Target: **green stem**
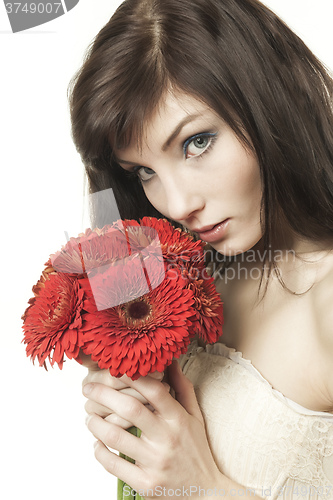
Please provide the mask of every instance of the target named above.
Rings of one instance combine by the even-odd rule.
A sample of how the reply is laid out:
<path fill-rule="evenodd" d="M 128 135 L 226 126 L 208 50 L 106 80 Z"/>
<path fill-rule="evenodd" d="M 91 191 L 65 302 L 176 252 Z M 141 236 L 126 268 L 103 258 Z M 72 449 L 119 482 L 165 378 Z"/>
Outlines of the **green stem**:
<path fill-rule="evenodd" d="M 117 500 L 144 500 L 144 499 L 134 491 L 134 495 L 128 494 L 128 491 L 132 491 L 132 488 L 126 483 L 120 479 L 118 479 L 117 488 Z M 129 432 L 135 436 L 140 437 L 141 433 L 140 429 L 137 429 L 139 428 L 133 426 L 133 427 L 129 428 L 128 431 Z M 132 463 L 136 462 L 131 458 L 119 452 L 119 456 Z M 126 493 L 124 496 L 124 487 L 127 486 L 129 487 L 126 489 Z"/>

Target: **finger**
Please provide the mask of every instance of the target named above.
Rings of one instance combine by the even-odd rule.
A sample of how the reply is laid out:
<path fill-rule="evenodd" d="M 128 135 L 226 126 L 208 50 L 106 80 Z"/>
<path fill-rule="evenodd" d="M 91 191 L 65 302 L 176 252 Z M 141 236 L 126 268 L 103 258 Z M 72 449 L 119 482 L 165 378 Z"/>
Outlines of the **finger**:
<path fill-rule="evenodd" d="M 105 419 L 105 420 L 121 427 L 124 429 L 127 429 L 133 425 L 130 422 L 122 418 L 114 413 L 110 413 L 111 411 L 110 409 L 90 400 L 86 400 L 85 409 L 88 415 L 92 415 L 95 414 Z"/>
<path fill-rule="evenodd" d="M 105 369 L 103 370 L 99 369 L 97 370 L 89 371 L 88 375 L 83 379 L 82 385 L 86 385 L 87 383 L 94 382 L 101 383 L 111 387 L 115 389 L 120 390 L 126 388 L 126 384 L 119 378 L 114 377 L 110 374 L 109 370 Z M 158 380 L 162 381 L 164 376 L 164 372 L 158 372 L 156 371 L 149 375 L 149 376 Z"/>
<path fill-rule="evenodd" d="M 105 418 L 106 421 L 114 424 L 124 429 L 128 429 L 133 426 L 132 425 L 130 422 L 124 419 L 115 413 L 111 413 L 106 417 Z"/>
<path fill-rule="evenodd" d="M 118 451 L 123 454 L 130 457 L 135 460 L 147 454 L 148 450 L 145 442 L 144 441 L 118 426 L 106 421 L 97 415 L 90 415 L 86 422 L 88 428 L 94 436 L 108 447 Z"/>
<path fill-rule="evenodd" d="M 126 384 L 134 389 L 147 399 L 147 400 L 155 410 L 156 413 L 167 419 L 173 419 L 178 417 L 182 414 L 184 410 L 180 404 L 169 393 L 170 386 L 168 384 L 159 382 L 151 377 L 141 377 L 134 381 L 126 376 L 122 376 L 121 380 Z"/>
<path fill-rule="evenodd" d="M 149 403 L 148 402 L 142 395 L 132 388 L 128 387 L 125 388 L 120 390 L 119 392 L 123 393 L 121 394 L 126 394 L 135 398 L 143 404 L 145 405 Z"/>
<path fill-rule="evenodd" d="M 148 430 L 154 430 L 157 425 L 156 419 L 153 413 L 149 410 L 138 400 L 121 392 L 101 384 L 95 383 L 86 385 L 83 389 L 83 392 L 86 397 L 95 402 L 110 409 L 110 413 L 115 413 L 135 426 L 141 429 L 144 434 Z M 154 381 L 157 385 L 162 387 L 164 394 L 168 394 L 167 390 L 159 381 Z"/>
<path fill-rule="evenodd" d="M 137 489 L 135 485 L 140 484 L 139 482 L 143 473 L 135 465 L 114 453 L 109 450 L 100 440 L 95 443 L 95 456 L 96 458 L 106 470 L 108 472 L 123 481 L 130 485 L 132 488 Z"/>
<path fill-rule="evenodd" d="M 96 413 L 104 418 L 105 416 L 110 415 L 111 409 L 97 403 L 89 399 L 85 405 L 85 409 L 88 414 Z M 145 398 L 139 393 L 131 388 L 127 387 L 124 389 L 122 389 L 118 392 L 131 396 L 135 398 L 143 404 L 147 406 L 152 411 L 154 410 Z M 169 388 L 168 384 L 164 385 Z"/>
<path fill-rule="evenodd" d="M 84 406 L 85 410 L 88 414 L 96 414 L 104 418 L 110 415 L 111 411 L 110 409 L 93 401 L 88 399 Z"/>
<path fill-rule="evenodd" d="M 178 362 L 175 359 L 169 367 L 168 374 L 169 372 L 169 380 L 175 392 L 175 398 L 189 414 L 197 418 L 201 421 L 203 421 L 202 415 L 196 396 L 193 385 L 187 377 L 183 373 Z"/>
<path fill-rule="evenodd" d="M 149 374 L 149 376 L 157 380 L 162 381 L 164 377 L 164 372 L 160 372 L 156 371 L 154 372 Z"/>
<path fill-rule="evenodd" d="M 89 399 L 85 404 L 85 411 L 89 414 L 96 414 L 109 421 L 121 426 L 121 427 L 126 429 L 132 425 L 131 423 L 127 421 L 115 414 L 111 413 L 111 409 L 104 406 Z M 147 400 L 136 391 L 131 388 L 127 388 L 120 391 L 124 394 L 134 397 L 143 404 L 153 413 L 154 409 L 147 401 Z M 168 390 L 170 390 L 170 385 L 163 383 Z M 110 419 L 106 417 L 113 417 Z"/>
<path fill-rule="evenodd" d="M 132 425 L 130 422 L 124 419 L 115 413 L 110 413 L 106 416 L 101 415 L 100 413 L 94 412 L 88 412 L 91 413 L 95 413 L 101 416 L 107 421 L 119 426 L 123 428 L 123 429 L 127 429 L 131 427 Z M 155 411 L 153 407 L 149 404 L 144 406 L 152 412 L 154 412 Z"/>
<path fill-rule="evenodd" d="M 89 400 L 85 403 L 85 410 L 88 415 L 92 414 L 96 414 L 106 419 L 111 415 L 117 415 L 113 413 L 111 413 L 111 408 L 107 408 L 93 401 Z M 127 423 L 129 425 L 125 426 L 123 424 L 120 425 L 124 428 L 130 427 L 132 424 L 119 417 L 119 422 L 122 421 Z M 146 408 L 150 410 L 152 412 L 154 412 L 154 408 L 149 404 L 145 404 Z M 119 426 L 118 421 L 114 421 L 115 424 L 116 422 Z"/>
<path fill-rule="evenodd" d="M 148 404 L 147 400 L 136 391 L 131 388 L 126 386 L 125 383 L 117 378 L 111 376 L 108 370 L 101 370 L 98 372 L 93 372 L 88 374 L 85 378 L 82 383 L 82 388 L 89 383 L 100 383 L 113 388 L 131 396 L 135 397 L 144 404 Z M 156 379 L 160 380 L 160 376 Z M 162 376 L 164 374 L 158 374 Z"/>
<path fill-rule="evenodd" d="M 83 379 L 82 386 L 92 382 L 95 382 L 103 384 L 113 388 L 119 390 L 126 388 L 125 383 L 118 378 L 111 376 L 109 370 L 100 370 L 95 371 L 89 371 L 88 375 Z"/>

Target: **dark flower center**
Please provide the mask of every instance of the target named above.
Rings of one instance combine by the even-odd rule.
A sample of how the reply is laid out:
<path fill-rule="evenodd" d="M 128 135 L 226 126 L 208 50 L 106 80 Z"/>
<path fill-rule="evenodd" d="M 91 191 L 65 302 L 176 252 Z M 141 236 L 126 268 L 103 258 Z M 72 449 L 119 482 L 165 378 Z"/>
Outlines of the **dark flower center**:
<path fill-rule="evenodd" d="M 137 320 L 143 319 L 149 315 L 151 311 L 151 307 L 150 306 L 146 301 L 142 300 L 138 300 L 132 302 L 127 305 L 126 310 L 127 315 L 130 319 Z"/>

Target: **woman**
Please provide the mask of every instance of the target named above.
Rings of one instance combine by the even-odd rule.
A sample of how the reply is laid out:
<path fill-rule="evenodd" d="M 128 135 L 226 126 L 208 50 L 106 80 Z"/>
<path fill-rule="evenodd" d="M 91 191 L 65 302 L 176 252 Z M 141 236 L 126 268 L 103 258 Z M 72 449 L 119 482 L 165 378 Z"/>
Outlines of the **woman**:
<path fill-rule="evenodd" d="M 91 369 L 83 384 L 89 416 L 88 427 L 98 440 L 95 455 L 108 471 L 129 483 L 146 498 L 180 496 L 196 498 L 206 495 L 277 497 L 333 498 L 333 338 L 332 334 L 333 266 L 333 141 L 332 80 L 323 66 L 297 36 L 267 7 L 255 0 L 126 0 L 97 36 L 73 85 L 71 96 L 73 138 L 85 164 L 91 192 L 112 188 L 122 217 L 163 216 L 192 231 L 211 245 L 211 266 L 224 302 L 225 321 L 222 342 L 206 348 L 195 343 L 181 361 L 182 373 L 177 362 L 169 369 L 169 381 L 177 397 L 171 398 L 168 385 L 150 377 L 133 382 L 125 377 L 115 381 L 107 372 Z M 106 447 L 114 448 L 136 459 L 136 464 L 127 463 Z M 125 431 L 132 424 L 143 430 L 140 440 Z M 108 223 L 107 213 L 96 210 L 97 223 Z"/>

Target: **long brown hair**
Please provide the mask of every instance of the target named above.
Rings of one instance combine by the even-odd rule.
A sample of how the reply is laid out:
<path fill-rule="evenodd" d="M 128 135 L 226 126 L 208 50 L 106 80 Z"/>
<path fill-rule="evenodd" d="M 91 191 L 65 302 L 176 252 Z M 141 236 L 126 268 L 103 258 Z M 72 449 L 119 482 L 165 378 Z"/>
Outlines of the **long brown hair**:
<path fill-rule="evenodd" d="M 85 165 L 91 193 L 112 187 L 122 217 L 137 219 L 145 215 L 161 216 L 148 201 L 138 180 L 129 179 L 112 157 L 111 142 L 119 147 L 125 145 L 134 137 L 140 140 L 145 123 L 159 104 L 166 90 L 171 87 L 199 99 L 220 115 L 247 146 L 252 147 L 258 159 L 263 186 L 262 211 L 263 241 L 266 250 L 275 246 L 282 216 L 297 234 L 310 239 L 321 239 L 333 236 L 333 144 L 332 79 L 324 66 L 297 36 L 272 11 L 256 0 L 125 0 L 96 37 L 86 56 L 85 62 L 71 84 L 70 99 L 73 139 Z M 107 213 L 100 214 L 100 225 L 108 222 Z"/>

